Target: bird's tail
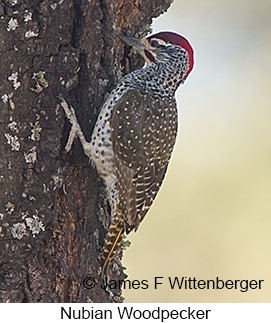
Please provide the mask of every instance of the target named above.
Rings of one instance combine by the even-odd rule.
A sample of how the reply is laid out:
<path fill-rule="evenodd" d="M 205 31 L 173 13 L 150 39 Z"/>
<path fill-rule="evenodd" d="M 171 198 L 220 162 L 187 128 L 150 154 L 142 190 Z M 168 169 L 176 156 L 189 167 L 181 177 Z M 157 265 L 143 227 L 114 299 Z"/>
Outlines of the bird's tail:
<path fill-rule="evenodd" d="M 101 272 L 102 277 L 107 275 L 108 267 L 112 258 L 120 246 L 124 232 L 124 222 L 122 219 L 118 219 L 114 218 L 109 228 L 103 247 L 103 249 L 99 256 L 99 260 L 101 264 L 102 268 L 102 274 Z"/>

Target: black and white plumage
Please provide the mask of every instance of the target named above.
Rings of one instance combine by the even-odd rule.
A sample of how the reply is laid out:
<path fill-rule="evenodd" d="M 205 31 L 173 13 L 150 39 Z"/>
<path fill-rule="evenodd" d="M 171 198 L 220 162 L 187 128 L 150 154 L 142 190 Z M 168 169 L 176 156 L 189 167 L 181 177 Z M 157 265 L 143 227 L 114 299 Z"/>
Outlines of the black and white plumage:
<path fill-rule="evenodd" d="M 151 205 L 162 183 L 173 148 L 177 132 L 177 113 L 175 100 L 164 98 L 160 100 L 154 98 L 138 89 L 129 89 L 117 102 L 112 113 L 110 125 L 112 128 L 112 140 L 116 171 L 116 186 L 119 196 L 119 208 L 125 221 L 125 230 L 128 234 L 132 229 L 137 229 Z"/>
<path fill-rule="evenodd" d="M 104 179 L 111 208 L 111 225 L 100 257 L 104 272 L 106 271 L 109 263 L 121 240 L 123 232 L 129 233 L 133 229 L 137 229 L 150 207 L 162 183 L 175 142 L 177 131 L 177 115 L 176 102 L 174 97 L 176 89 L 186 78 L 193 68 L 193 50 L 186 38 L 171 32 L 162 32 L 141 40 L 124 36 L 119 37 L 129 45 L 134 46 L 147 62 L 146 66 L 123 77 L 107 99 L 100 112 L 92 135 L 90 143 L 86 142 L 73 110 L 63 106 L 73 126 L 66 149 L 70 149 L 73 139 L 78 135 L 82 143 L 85 153 L 95 166 L 100 176 Z"/>

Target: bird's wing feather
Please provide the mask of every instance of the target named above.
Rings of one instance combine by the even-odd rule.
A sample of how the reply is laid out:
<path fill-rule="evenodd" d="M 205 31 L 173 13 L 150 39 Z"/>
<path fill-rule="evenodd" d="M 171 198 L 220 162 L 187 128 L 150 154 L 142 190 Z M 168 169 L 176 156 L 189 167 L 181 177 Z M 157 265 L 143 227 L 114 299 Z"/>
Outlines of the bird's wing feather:
<path fill-rule="evenodd" d="M 112 129 L 112 142 L 116 165 L 117 187 L 119 194 L 119 207 L 126 224 L 126 232 L 136 229 L 145 216 L 155 197 L 162 183 L 173 148 L 175 142 L 177 130 L 177 113 L 175 100 L 166 99 L 166 98 L 159 100 L 141 92 L 137 89 L 130 89 L 119 99 L 114 108 L 110 125 Z"/>

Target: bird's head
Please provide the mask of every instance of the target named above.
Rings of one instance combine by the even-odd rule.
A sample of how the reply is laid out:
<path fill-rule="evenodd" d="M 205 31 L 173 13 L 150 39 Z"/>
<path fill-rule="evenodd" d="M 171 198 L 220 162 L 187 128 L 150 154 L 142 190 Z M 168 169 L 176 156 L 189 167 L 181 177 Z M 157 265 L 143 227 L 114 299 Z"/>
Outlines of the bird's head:
<path fill-rule="evenodd" d="M 177 57 L 180 48 L 186 51 L 189 59 L 189 67 L 184 78 L 185 79 L 193 69 L 194 61 L 193 53 L 193 49 L 187 39 L 180 35 L 176 33 L 170 32 L 161 32 L 151 35 L 146 38 L 140 39 L 132 37 L 126 36 L 118 36 L 121 40 L 130 46 L 134 47 L 144 58 L 147 64 L 156 63 L 162 62 L 171 63 L 172 59 Z"/>

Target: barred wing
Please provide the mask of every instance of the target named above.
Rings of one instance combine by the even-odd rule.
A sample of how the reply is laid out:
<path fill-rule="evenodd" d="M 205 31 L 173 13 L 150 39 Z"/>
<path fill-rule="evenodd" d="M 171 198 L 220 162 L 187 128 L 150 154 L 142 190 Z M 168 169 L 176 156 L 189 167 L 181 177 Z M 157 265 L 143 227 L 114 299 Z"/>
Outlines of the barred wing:
<path fill-rule="evenodd" d="M 141 92 L 137 89 L 131 89 L 126 92 L 118 101 L 113 111 L 111 123 L 112 133 L 112 141 L 115 158 L 117 182 L 117 189 L 119 193 L 119 208 L 125 221 L 127 233 L 134 229 L 136 230 L 146 214 L 152 203 L 162 183 L 173 148 L 176 139 L 177 129 L 177 112 L 175 99 L 169 99 L 165 98 L 159 100 Z"/>

